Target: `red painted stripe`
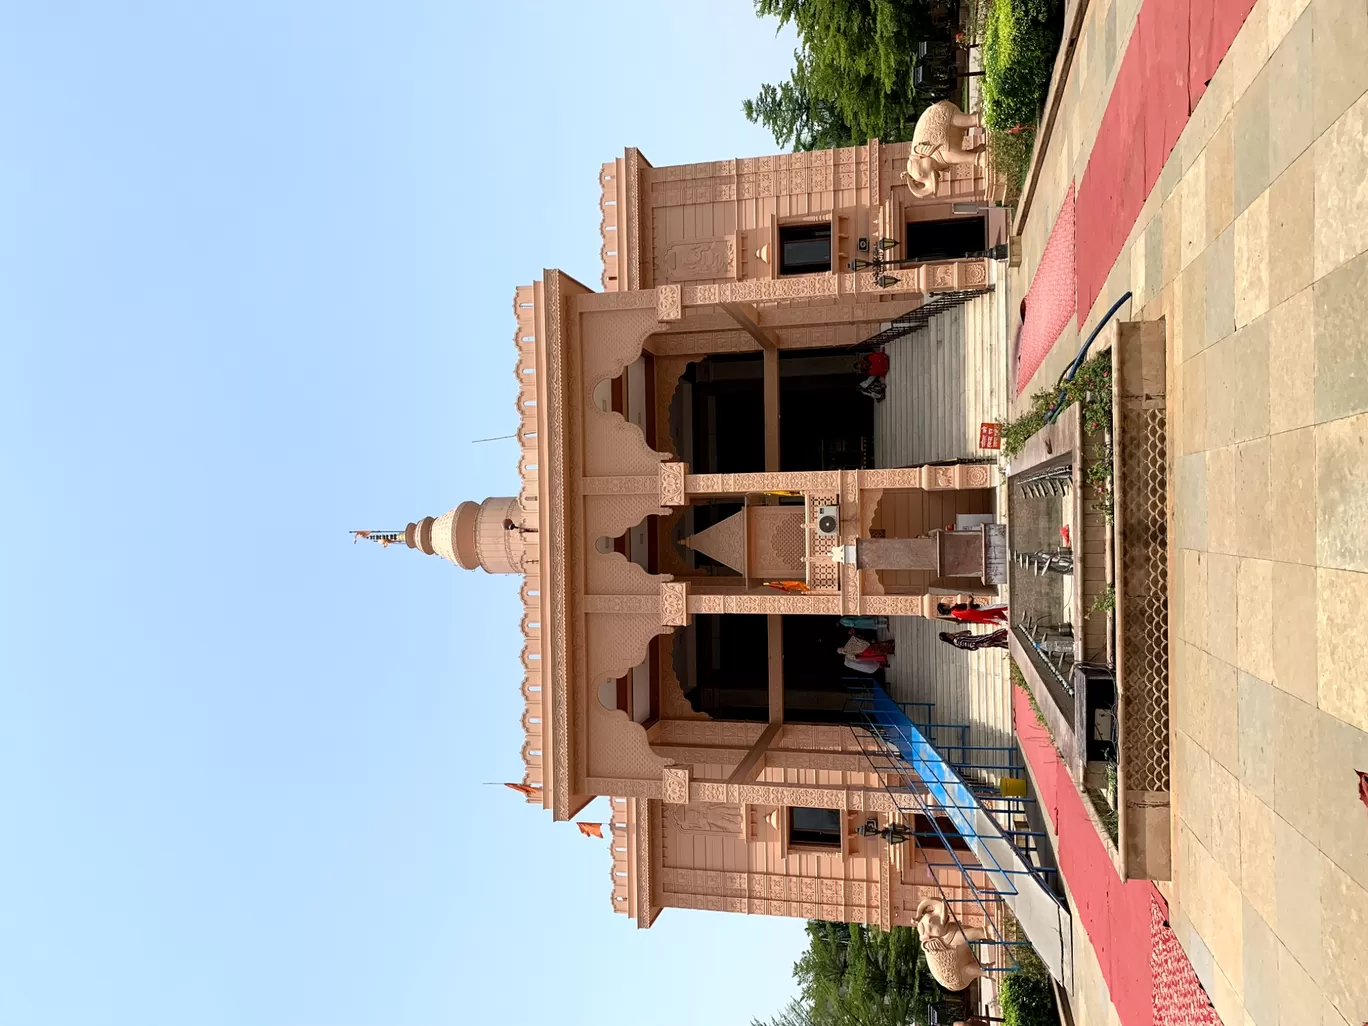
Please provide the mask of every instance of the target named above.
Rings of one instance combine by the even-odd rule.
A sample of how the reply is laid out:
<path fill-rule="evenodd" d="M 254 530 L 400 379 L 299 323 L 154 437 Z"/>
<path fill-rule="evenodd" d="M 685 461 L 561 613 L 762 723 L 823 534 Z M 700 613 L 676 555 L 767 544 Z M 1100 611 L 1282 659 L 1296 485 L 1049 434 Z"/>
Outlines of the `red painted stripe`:
<path fill-rule="evenodd" d="M 1026 315 L 1022 328 L 1017 358 L 1017 394 L 1020 395 L 1075 312 L 1077 305 L 1077 287 L 1074 189 L 1070 187 L 1055 223 L 1025 299 Z"/>
<path fill-rule="evenodd" d="M 1094 947 L 1104 980 L 1123 1026 L 1152 1026 L 1151 927 L 1150 895 L 1154 888 L 1148 881 L 1121 882 L 1103 843 L 1084 808 L 1082 798 L 1052 744 L 1044 727 L 1038 723 L 1027 699 L 1019 688 L 1013 688 L 1013 709 L 1016 732 L 1037 786 L 1037 797 L 1051 819 L 1056 833 L 1059 866 L 1075 903 L 1071 913 L 1080 919 Z"/>
<path fill-rule="evenodd" d="M 1253 5 L 1253 0 L 1145 0 L 1125 52 L 1077 196 L 1078 306 L 1082 316 L 1092 308 L 1143 205 L 1207 84 L 1233 41 Z"/>

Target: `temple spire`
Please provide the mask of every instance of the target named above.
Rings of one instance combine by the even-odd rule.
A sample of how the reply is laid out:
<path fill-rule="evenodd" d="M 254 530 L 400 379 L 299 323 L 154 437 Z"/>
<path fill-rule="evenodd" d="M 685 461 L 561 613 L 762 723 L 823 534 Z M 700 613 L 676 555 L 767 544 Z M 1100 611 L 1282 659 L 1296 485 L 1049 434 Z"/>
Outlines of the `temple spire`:
<path fill-rule="evenodd" d="M 516 497 L 487 498 L 483 503 L 467 502 L 437 518 L 426 517 L 401 531 L 359 530 L 351 532 L 355 542 L 364 538 L 386 547 L 397 544 L 446 559 L 467 570 L 482 569 L 490 573 L 524 573 L 527 563 L 537 561 L 537 529 L 525 514 Z"/>

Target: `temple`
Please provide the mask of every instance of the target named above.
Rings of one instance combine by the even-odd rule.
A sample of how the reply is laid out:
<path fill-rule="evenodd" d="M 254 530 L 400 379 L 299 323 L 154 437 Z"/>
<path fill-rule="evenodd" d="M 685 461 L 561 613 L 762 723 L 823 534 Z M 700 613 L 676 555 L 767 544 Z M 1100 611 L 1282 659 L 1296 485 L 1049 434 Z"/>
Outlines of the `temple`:
<path fill-rule="evenodd" d="M 994 600 L 1005 571 L 995 462 L 880 468 L 872 441 L 873 400 L 861 391 L 857 356 L 912 330 L 930 315 L 990 290 L 1006 226 L 982 167 L 959 164 L 925 197 L 915 198 L 901 177 L 910 144 L 861 147 L 654 169 L 635 149 L 602 167 L 602 281 L 598 292 L 555 269 L 517 291 L 514 299 L 520 493 L 461 506 L 382 538 L 473 570 L 523 574 L 524 785 L 555 820 L 569 820 L 598 795 L 612 799 L 612 907 L 645 928 L 669 907 L 846 920 L 888 926 L 914 923 L 920 903 L 987 889 L 979 852 L 950 810 L 903 803 L 917 775 L 886 760 L 889 738 L 860 719 L 850 699 L 872 680 L 850 670 L 841 651 L 852 626 L 880 617 L 934 616 L 937 603 Z M 969 925 L 977 914 L 968 899 L 957 915 Z"/>

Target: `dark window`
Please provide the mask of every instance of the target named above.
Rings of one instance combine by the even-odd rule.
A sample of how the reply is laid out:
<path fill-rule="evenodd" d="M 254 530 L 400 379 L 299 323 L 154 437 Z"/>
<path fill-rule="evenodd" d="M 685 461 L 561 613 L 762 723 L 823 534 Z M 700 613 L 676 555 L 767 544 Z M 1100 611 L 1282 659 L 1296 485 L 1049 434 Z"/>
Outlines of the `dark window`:
<path fill-rule="evenodd" d="M 779 226 L 780 264 L 780 275 L 786 275 L 825 272 L 831 271 L 831 228 L 829 223 Z"/>
<path fill-rule="evenodd" d="M 986 248 L 986 224 L 984 216 L 972 217 L 959 217 L 945 220 L 908 222 L 906 226 L 906 243 L 903 259 L 914 261 L 933 261 L 965 258 L 968 254 L 983 252 Z"/>
<path fill-rule="evenodd" d="M 792 807 L 789 811 L 789 844 L 803 846 L 839 848 L 841 843 L 841 813 L 837 810 L 800 807 Z"/>

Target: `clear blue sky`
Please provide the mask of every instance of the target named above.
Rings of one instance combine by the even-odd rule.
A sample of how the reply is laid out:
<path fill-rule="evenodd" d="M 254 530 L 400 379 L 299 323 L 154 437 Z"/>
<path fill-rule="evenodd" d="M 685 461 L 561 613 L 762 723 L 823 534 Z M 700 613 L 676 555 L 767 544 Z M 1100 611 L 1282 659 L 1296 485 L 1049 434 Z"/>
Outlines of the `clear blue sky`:
<path fill-rule="evenodd" d="M 0 507 L 6 542 L 0 554 L 0 1016 L 5 1026 L 432 1026 L 449 1023 L 742 1024 L 783 1004 L 802 937 L 796 922 L 670 911 L 645 932 L 610 912 L 609 849 L 484 782 L 521 776 L 516 582 L 348 540 L 350 527 L 390 527 L 516 486 L 512 443 L 469 444 L 514 429 L 512 290 L 554 265 L 597 285 L 599 164 L 635 144 L 657 165 L 773 152 L 774 143 L 740 116 L 740 99 L 787 72 L 793 45 L 740 0 L 678 3 L 234 2 L 10 2 L 0 5 Z"/>

